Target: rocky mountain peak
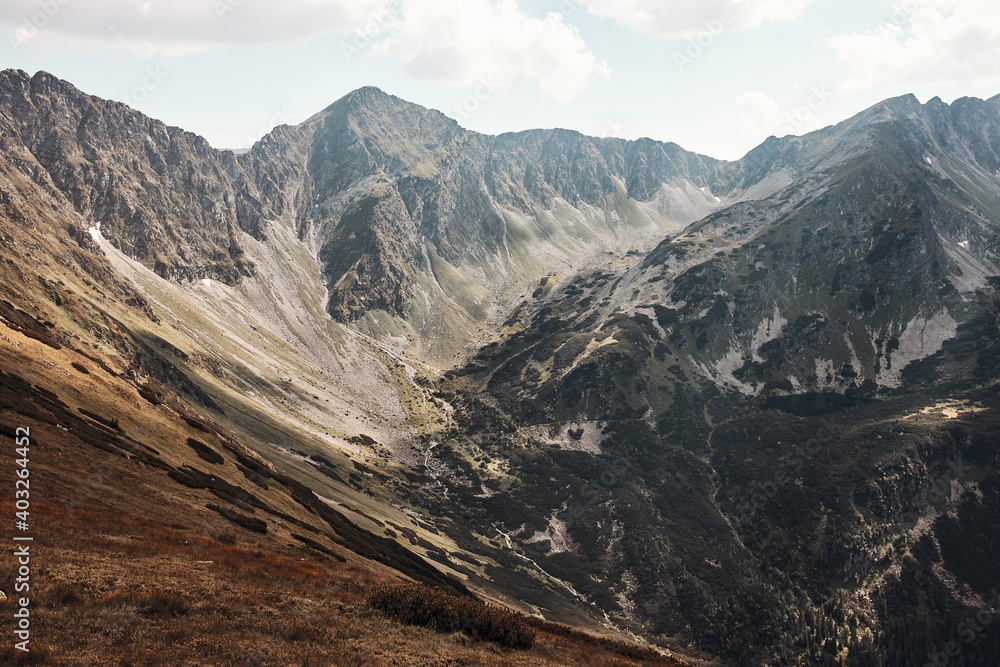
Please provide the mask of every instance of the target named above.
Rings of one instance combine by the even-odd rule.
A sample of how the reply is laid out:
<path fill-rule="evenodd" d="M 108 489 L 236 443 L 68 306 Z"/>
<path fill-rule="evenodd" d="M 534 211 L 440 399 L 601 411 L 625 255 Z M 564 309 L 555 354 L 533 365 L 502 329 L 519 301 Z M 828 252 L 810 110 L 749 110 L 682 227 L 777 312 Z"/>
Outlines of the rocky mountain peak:
<path fill-rule="evenodd" d="M 275 214 L 260 198 L 256 186 L 230 154 L 216 151 L 201 137 L 150 118 L 121 103 L 88 96 L 70 84 L 42 71 L 28 79 L 26 73 L 9 69 L 0 76 L 0 129 L 5 137 L 2 154 L 31 154 L 34 164 L 12 161 L 6 167 L 20 170 L 39 185 L 55 189 L 55 195 L 70 204 L 79 216 L 78 225 L 83 230 L 100 222 L 103 234 L 125 253 L 149 265 L 164 277 L 185 280 L 209 277 L 233 284 L 254 270 L 243 258 L 239 231 L 263 239 L 263 223 Z"/>
<path fill-rule="evenodd" d="M 53 366 L 35 365 L 33 382 L 73 382 L 74 408 L 83 383 L 148 376 L 160 384 L 126 385 L 111 405 L 130 406 L 138 388 L 146 425 L 169 385 L 217 416 L 254 435 L 275 463 L 346 507 L 362 507 L 371 525 L 485 589 L 562 621 L 588 617 L 731 664 L 772 663 L 779 652 L 798 664 L 831 664 L 844 655 L 854 664 L 919 664 L 929 645 L 950 642 L 956 619 L 980 610 L 1000 575 L 994 554 L 1000 490 L 997 474 L 1000 280 L 1000 104 L 969 98 L 921 105 L 912 95 L 887 100 L 846 121 L 799 137 L 771 137 L 741 160 L 723 162 L 648 139 L 597 138 L 561 129 L 486 135 L 465 130 L 442 114 L 367 87 L 351 93 L 300 125 L 277 127 L 244 154 L 213 150 L 200 138 L 114 103 L 88 96 L 51 76 L 7 70 L 0 81 L 0 246 L 8 343 L 53 350 Z M 282 485 L 313 514 L 327 504 L 255 465 L 223 475 L 274 496 Z M 98 419 L 131 466 L 158 460 L 140 451 L 133 419 Z M 240 451 L 203 444 L 216 431 L 199 429 L 198 446 L 150 441 L 160 447 L 186 447 L 211 466 Z M 984 633 L 968 664 L 996 664 L 997 647 Z M 115 372 L 74 355 L 75 340 L 114 362 Z M 334 519 L 338 546 L 364 545 L 350 525 Z M 155 270 L 165 281 L 122 259 L 100 240 L 96 224 L 118 249 Z M 971 463 L 960 484 L 941 476 L 959 454 Z M 201 464 L 168 478 L 203 484 Z M 171 283 L 213 277 L 239 286 Z M 40 263 L 19 262 L 26 247 Z"/>

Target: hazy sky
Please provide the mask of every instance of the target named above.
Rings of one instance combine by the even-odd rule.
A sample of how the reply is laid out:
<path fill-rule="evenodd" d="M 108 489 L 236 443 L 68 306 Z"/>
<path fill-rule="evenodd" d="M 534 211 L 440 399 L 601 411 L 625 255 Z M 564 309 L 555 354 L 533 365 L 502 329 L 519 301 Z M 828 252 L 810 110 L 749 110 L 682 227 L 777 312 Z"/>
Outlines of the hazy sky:
<path fill-rule="evenodd" d="M 276 124 L 300 122 L 358 86 L 373 85 L 410 101 L 441 110 L 472 130 L 494 133 L 540 127 L 567 127 L 598 136 L 652 137 L 720 158 L 736 159 L 770 135 L 800 134 L 844 119 L 885 98 L 911 92 L 925 102 L 936 95 L 949 102 L 960 96 L 992 97 L 1000 92 L 1000 4 L 993 0 L 709 0 L 677 2 L 653 0 L 119 0 L 0 0 L 0 66 L 35 72 L 43 69 L 70 81 L 85 92 L 122 101 L 150 115 L 201 134 L 217 147 L 247 147 Z"/>

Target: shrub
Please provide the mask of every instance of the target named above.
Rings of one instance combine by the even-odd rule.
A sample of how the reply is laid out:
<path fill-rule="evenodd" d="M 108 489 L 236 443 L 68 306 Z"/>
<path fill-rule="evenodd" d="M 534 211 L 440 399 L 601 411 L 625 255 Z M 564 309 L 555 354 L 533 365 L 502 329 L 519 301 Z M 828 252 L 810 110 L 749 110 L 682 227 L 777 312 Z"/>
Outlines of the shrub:
<path fill-rule="evenodd" d="M 445 633 L 463 632 L 475 640 L 492 641 L 509 649 L 527 649 L 533 646 L 536 634 L 525 622 L 519 614 L 487 604 L 475 599 L 458 597 L 430 587 L 406 584 L 406 585 L 377 586 L 367 600 L 368 605 L 408 624 L 428 627 Z"/>
<path fill-rule="evenodd" d="M 235 534 L 228 532 L 224 532 L 219 534 L 215 537 L 216 541 L 220 543 L 229 546 L 234 546 L 237 542 L 237 538 Z"/>
<path fill-rule="evenodd" d="M 628 658 L 661 664 L 680 666 L 684 664 L 671 657 L 662 655 L 655 649 L 612 639 L 593 636 L 568 626 L 536 618 L 531 618 L 527 620 L 530 625 L 551 635 L 591 645 L 604 654 L 624 656 Z"/>
<path fill-rule="evenodd" d="M 190 610 L 190 604 L 185 598 L 176 594 L 157 591 L 124 591 L 97 598 L 96 603 L 100 605 L 113 606 L 133 607 L 140 613 L 147 615 L 184 615 Z"/>
<path fill-rule="evenodd" d="M 297 642 L 317 639 L 320 635 L 313 627 L 307 624 L 296 623 L 292 623 L 287 625 L 281 626 L 277 633 L 285 642 Z"/>
<path fill-rule="evenodd" d="M 96 422 L 119 433 L 123 432 L 120 426 L 117 418 L 107 418 L 85 408 L 79 407 L 78 411 Z"/>
<path fill-rule="evenodd" d="M 70 583 L 64 580 L 57 580 L 42 591 L 43 595 L 43 603 L 53 607 L 61 607 L 80 604 L 84 602 L 84 598 L 82 590 L 78 585 Z"/>
<path fill-rule="evenodd" d="M 38 341 L 56 350 L 61 350 L 63 346 L 48 336 L 41 334 L 30 329 L 18 327 L 15 324 L 15 329 L 27 337 Z"/>
<path fill-rule="evenodd" d="M 154 405 L 159 405 L 163 403 L 163 396 L 147 386 L 141 384 L 137 389 L 141 397 L 151 404 Z"/>
<path fill-rule="evenodd" d="M 306 546 L 322 553 L 341 563 L 346 563 L 346 559 L 342 556 L 334 552 L 328 548 L 314 540 L 296 533 L 292 533 L 292 537 L 306 545 Z"/>

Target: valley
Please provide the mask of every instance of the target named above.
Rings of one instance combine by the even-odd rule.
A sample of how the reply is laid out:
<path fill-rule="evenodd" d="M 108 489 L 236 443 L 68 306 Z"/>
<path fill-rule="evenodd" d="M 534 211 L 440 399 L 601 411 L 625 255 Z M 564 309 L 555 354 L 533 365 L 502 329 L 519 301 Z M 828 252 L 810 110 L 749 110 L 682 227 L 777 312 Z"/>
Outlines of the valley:
<path fill-rule="evenodd" d="M 224 639 L 238 634 L 223 610 L 234 606 L 256 630 L 230 650 L 210 635 L 196 665 L 272 645 L 271 660 L 331 660 L 323 645 L 352 650 L 359 664 L 394 664 L 360 635 L 384 632 L 397 664 L 695 664 L 907 665 L 927 662 L 955 637 L 962 619 L 988 608 L 1000 578 L 996 557 L 1000 508 L 997 384 L 1000 369 L 1000 99 L 919 102 L 912 96 L 890 99 L 839 124 L 801 137 L 772 138 L 736 162 L 719 161 L 652 140 L 599 139 L 560 129 L 487 136 L 466 130 L 444 115 L 367 87 L 349 94 L 298 126 L 280 126 L 239 156 L 49 75 L 6 70 L 0 76 L 0 260 L 4 429 L 30 422 L 38 441 L 49 564 L 47 643 L 55 656 L 84 650 L 68 628 L 80 619 L 109 646 L 122 646 L 101 609 L 144 617 L 141 603 L 111 599 L 124 587 L 183 597 L 158 623 L 204 614 Z M 403 581 L 480 599 L 521 614 L 539 637 L 528 651 L 407 625 L 369 603 L 378 587 Z M 992 664 L 1000 653 L 1000 633 L 987 625 L 963 651 L 964 665 Z M 100 557 L 115 552 L 171 575 L 161 584 Z M 295 631 L 264 622 L 289 606 L 301 621 Z M 266 604 L 237 582 L 243 569 L 260 579 Z M 131 625 L 129 641 L 154 643 L 145 620 Z M 7 591 L 12 573 L 0 569 L 0 589 Z M 224 590 L 221 602 L 193 602 Z"/>

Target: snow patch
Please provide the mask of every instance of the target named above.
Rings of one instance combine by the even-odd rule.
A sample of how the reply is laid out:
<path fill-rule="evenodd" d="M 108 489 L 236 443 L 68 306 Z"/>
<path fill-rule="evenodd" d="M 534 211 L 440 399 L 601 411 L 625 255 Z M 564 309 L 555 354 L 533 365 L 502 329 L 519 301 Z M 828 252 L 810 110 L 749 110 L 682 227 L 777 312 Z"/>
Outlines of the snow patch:
<path fill-rule="evenodd" d="M 717 361 L 714 365 L 706 367 L 705 365 L 698 364 L 703 373 L 713 379 L 716 383 L 732 387 L 744 395 L 755 395 L 759 392 L 751 386 L 741 381 L 735 377 L 734 373 L 745 364 L 743 355 L 737 346 L 729 349 L 726 355 Z"/>
<path fill-rule="evenodd" d="M 950 177 L 942 167 L 939 161 L 936 157 L 927 154 L 924 158 L 925 161 L 937 175 L 946 180 L 950 180 Z"/>
<path fill-rule="evenodd" d="M 793 183 L 793 176 L 788 168 L 785 168 L 771 173 L 757 183 L 748 188 L 744 194 L 744 199 L 748 201 L 767 199 Z"/>
<path fill-rule="evenodd" d="M 953 285 L 961 292 L 970 292 L 983 286 L 989 277 L 997 274 L 998 268 L 995 262 L 991 262 L 985 257 L 980 257 L 975 254 L 968 239 L 955 243 L 939 232 L 939 237 L 943 242 L 943 246 L 949 258 L 957 266 L 950 273 L 949 278 Z"/>
<path fill-rule="evenodd" d="M 902 385 L 901 377 L 903 369 L 911 362 L 925 358 L 940 350 L 944 342 L 956 335 L 958 324 L 946 309 L 927 319 L 920 316 L 914 317 L 899 336 L 899 348 L 886 358 L 885 367 L 880 368 L 877 380 L 879 385 L 896 388 Z"/>
<path fill-rule="evenodd" d="M 547 556 L 566 552 L 577 553 L 579 545 L 573 541 L 569 534 L 566 522 L 558 518 L 558 514 L 566 510 L 565 502 L 562 508 L 549 517 L 548 525 L 545 531 L 537 531 L 529 538 L 523 541 L 527 544 L 549 541 L 550 545 Z"/>
<path fill-rule="evenodd" d="M 784 326 L 788 323 L 787 319 L 783 318 L 780 313 L 778 306 L 775 305 L 772 318 L 763 320 L 755 333 L 751 345 L 751 350 L 754 361 L 760 363 L 764 361 L 756 352 L 764 344 L 781 336 Z"/>
<path fill-rule="evenodd" d="M 558 433 L 553 437 L 539 436 L 539 440 L 545 444 L 557 446 L 562 450 L 581 451 L 593 454 L 601 454 L 600 444 L 603 440 L 603 433 L 606 423 L 602 422 L 569 422 L 562 425 Z"/>

